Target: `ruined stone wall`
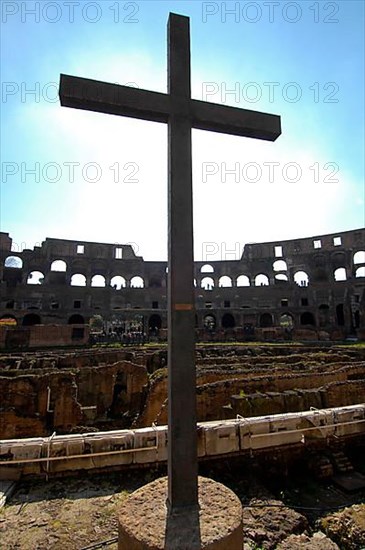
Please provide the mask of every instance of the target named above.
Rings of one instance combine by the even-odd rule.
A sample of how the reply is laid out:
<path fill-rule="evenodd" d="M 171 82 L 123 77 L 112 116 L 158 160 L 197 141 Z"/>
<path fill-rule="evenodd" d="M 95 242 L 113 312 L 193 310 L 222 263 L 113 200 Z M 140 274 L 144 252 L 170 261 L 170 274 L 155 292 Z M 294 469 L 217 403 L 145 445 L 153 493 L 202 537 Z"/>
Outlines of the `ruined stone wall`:
<path fill-rule="evenodd" d="M 127 415 L 129 424 L 142 407 L 143 390 L 147 383 L 147 372 L 145 367 L 125 361 L 93 367 L 79 367 L 77 358 L 72 368 L 64 369 L 50 368 L 46 369 L 38 368 L 35 361 L 31 368 L 24 370 L 1 369 L 0 374 L 0 439 L 33 436 L 46 436 L 54 432 L 61 433 L 68 433 L 78 427 L 95 426 L 103 422 L 107 424 L 111 419 L 123 425 L 123 415 Z"/>
<path fill-rule="evenodd" d="M 201 337 L 213 339 L 218 334 L 220 338 L 239 338 L 279 339 L 292 337 L 303 340 L 344 339 L 348 334 L 363 337 L 365 330 L 365 229 L 344 232 L 301 239 L 246 245 L 240 260 L 230 260 L 195 262 L 194 273 L 196 284 L 196 325 Z M 149 262 L 135 255 L 131 246 L 51 239 L 47 239 L 33 250 L 12 251 L 12 241 L 8 234 L 2 233 L 0 237 L 0 318 L 12 316 L 19 325 L 88 323 L 95 313 L 101 315 L 107 326 L 128 326 L 133 322 L 146 332 L 156 329 L 165 330 L 167 322 L 166 262 Z M 83 286 L 70 285 L 77 275 L 81 277 Z M 286 330 L 288 318 L 294 327 L 294 331 Z M 35 271 L 41 274 L 40 284 L 29 284 L 38 281 Z"/>
<path fill-rule="evenodd" d="M 0 439 L 34 436 L 50 436 L 53 432 L 62 433 L 89 430 L 106 430 L 167 424 L 167 384 L 166 349 L 155 347 L 147 349 L 94 350 L 26 352 L 0 356 Z M 216 346 L 205 345 L 197 347 L 197 414 L 199 422 L 231 418 L 238 414 L 245 417 L 307 410 L 311 407 L 319 408 L 350 405 L 364 402 L 365 388 L 365 347 L 337 347 L 277 344 L 256 346 Z"/>
<path fill-rule="evenodd" d="M 235 357 L 236 361 L 231 358 L 217 360 L 222 364 L 214 365 L 214 357 L 205 358 L 197 371 L 197 413 L 198 421 L 208 421 L 220 418 L 234 418 L 236 414 L 250 416 L 306 410 L 311 407 L 332 407 L 363 402 L 365 394 L 365 362 L 362 350 L 354 354 L 358 360 L 340 352 L 334 354 L 322 352 L 302 354 L 298 353 L 288 357 L 282 355 L 278 355 L 250 358 Z M 160 370 L 151 381 L 144 409 L 137 421 L 138 426 L 167 423 L 167 371 Z"/>

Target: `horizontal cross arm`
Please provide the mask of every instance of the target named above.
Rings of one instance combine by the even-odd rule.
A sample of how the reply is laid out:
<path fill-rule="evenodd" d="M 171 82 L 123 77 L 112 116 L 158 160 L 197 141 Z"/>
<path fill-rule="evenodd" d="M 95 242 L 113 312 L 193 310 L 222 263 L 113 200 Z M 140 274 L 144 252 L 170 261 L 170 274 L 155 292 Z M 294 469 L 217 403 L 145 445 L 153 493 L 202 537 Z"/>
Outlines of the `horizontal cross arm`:
<path fill-rule="evenodd" d="M 131 87 L 61 74 L 60 83 L 60 89 L 59 93 L 61 105 L 70 107 L 98 112 L 148 120 L 158 122 L 167 122 L 169 114 L 169 97 L 165 94 L 145 90 Z"/>
<path fill-rule="evenodd" d="M 192 124 L 194 128 L 235 135 L 271 141 L 275 141 L 281 135 L 281 125 L 280 116 L 249 110 L 196 100 L 192 100 L 191 108 L 192 116 Z"/>

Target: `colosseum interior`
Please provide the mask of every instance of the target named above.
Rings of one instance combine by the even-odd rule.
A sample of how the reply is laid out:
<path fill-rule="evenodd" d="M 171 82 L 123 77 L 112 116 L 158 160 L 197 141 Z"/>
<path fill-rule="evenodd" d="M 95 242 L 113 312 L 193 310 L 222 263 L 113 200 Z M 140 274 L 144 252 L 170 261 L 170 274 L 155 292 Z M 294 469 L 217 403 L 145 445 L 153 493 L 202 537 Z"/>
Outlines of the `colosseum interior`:
<path fill-rule="evenodd" d="M 241 258 L 237 260 L 194 262 L 197 338 L 265 339 L 286 338 L 305 340 L 343 340 L 347 337 L 363 338 L 365 326 L 365 229 L 348 231 L 293 240 L 245 245 Z M 131 246 L 47 238 L 41 246 L 19 252 L 14 251 L 11 237 L 6 233 L 0 233 L 1 257 L 1 290 L 0 319 L 12 318 L 19 330 L 7 331 L 7 347 L 16 346 L 16 340 L 31 334 L 24 328 L 39 325 L 81 325 L 89 323 L 93 316 L 100 315 L 107 331 L 123 332 L 137 328 L 148 335 L 158 333 L 162 339 L 167 325 L 167 263 L 163 261 L 144 261 L 142 257 L 136 256 Z M 73 330 L 73 339 L 82 338 L 82 330 Z"/>
<path fill-rule="evenodd" d="M 1 359 L 1 389 L 0 438 L 48 436 L 51 432 L 66 433 L 89 426 L 106 429 L 150 426 L 167 423 L 166 262 L 146 261 L 135 255 L 131 246 L 48 239 L 33 250 L 14 251 L 9 234 L 1 233 L 1 309 L 0 344 L 4 350 Z M 295 240 L 246 245 L 240 260 L 195 262 L 198 421 L 203 421 L 288 412 L 356 404 L 364 401 L 365 349 L 350 344 L 365 339 L 365 229 Z M 88 334 L 95 315 L 104 322 L 96 334 Z M 128 333 L 145 335 L 143 339 L 130 342 L 123 337 Z"/>

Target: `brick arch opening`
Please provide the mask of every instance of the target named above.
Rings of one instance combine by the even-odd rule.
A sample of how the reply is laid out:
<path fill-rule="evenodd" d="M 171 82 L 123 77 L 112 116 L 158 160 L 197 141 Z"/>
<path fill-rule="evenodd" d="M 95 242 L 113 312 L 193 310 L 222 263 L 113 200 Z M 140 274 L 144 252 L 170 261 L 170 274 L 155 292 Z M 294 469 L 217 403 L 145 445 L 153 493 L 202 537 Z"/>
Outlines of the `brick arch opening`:
<path fill-rule="evenodd" d="M 67 268 L 67 265 L 65 261 L 60 259 L 58 259 L 53 261 L 50 267 L 50 271 L 61 272 L 66 272 Z"/>
<path fill-rule="evenodd" d="M 18 324 L 17 319 L 12 315 L 8 315 L 6 314 L 1 317 L 0 318 L 0 326 L 15 326 Z"/>
<path fill-rule="evenodd" d="M 301 325 L 306 326 L 315 326 L 315 319 L 313 313 L 309 312 L 305 312 L 301 314 L 300 321 Z"/>
<path fill-rule="evenodd" d="M 148 323 L 149 330 L 156 330 L 156 329 L 160 330 L 162 326 L 162 320 L 160 315 L 156 314 L 152 314 L 149 318 Z"/>
<path fill-rule="evenodd" d="M 230 328 L 234 328 L 236 324 L 235 321 L 235 319 L 233 315 L 229 313 L 225 313 L 222 317 L 221 323 L 223 328 L 227 329 Z"/>
<path fill-rule="evenodd" d="M 22 326 L 32 326 L 36 325 L 41 324 L 41 319 L 39 315 L 34 313 L 29 313 L 24 316 L 22 322 Z"/>
<path fill-rule="evenodd" d="M 21 269 L 23 267 L 23 263 L 22 259 L 16 256 L 9 256 L 5 259 L 4 266 L 7 267 L 13 268 L 17 269 Z"/>
<path fill-rule="evenodd" d="M 345 325 L 344 306 L 343 304 L 338 304 L 336 307 L 336 318 L 338 326 L 343 326 Z"/>
<path fill-rule="evenodd" d="M 68 324 L 84 324 L 85 322 L 85 320 L 83 316 L 79 314 L 74 314 L 70 316 L 68 320 Z"/>
<path fill-rule="evenodd" d="M 212 314 L 206 314 L 203 320 L 204 329 L 205 328 L 209 330 L 215 330 L 216 326 L 216 319 L 214 315 Z"/>

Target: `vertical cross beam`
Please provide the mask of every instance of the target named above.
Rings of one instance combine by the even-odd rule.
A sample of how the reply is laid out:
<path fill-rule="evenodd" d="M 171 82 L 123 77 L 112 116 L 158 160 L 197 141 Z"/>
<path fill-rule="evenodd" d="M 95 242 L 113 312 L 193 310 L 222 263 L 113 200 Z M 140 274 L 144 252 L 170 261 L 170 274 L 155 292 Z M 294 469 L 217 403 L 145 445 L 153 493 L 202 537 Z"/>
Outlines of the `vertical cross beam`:
<path fill-rule="evenodd" d="M 190 508 L 198 508 L 198 474 L 197 451 L 196 412 L 195 333 L 193 251 L 192 161 L 191 124 L 188 108 L 191 95 L 190 74 L 190 38 L 188 18 L 170 14 L 168 26 L 168 92 L 171 98 L 171 113 L 168 123 L 168 209 L 169 213 L 168 228 L 168 502 L 169 512 L 174 513 Z"/>

